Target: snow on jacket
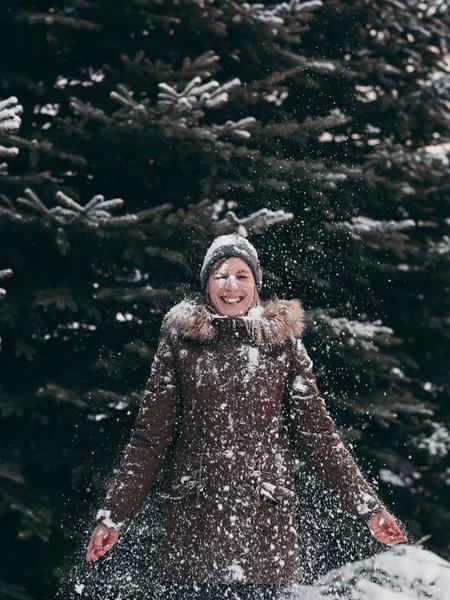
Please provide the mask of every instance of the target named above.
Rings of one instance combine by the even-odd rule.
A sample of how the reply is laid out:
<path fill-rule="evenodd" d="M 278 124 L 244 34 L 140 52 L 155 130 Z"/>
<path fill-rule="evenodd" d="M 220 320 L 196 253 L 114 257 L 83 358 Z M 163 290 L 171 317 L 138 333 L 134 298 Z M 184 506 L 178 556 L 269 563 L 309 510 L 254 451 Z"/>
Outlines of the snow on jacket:
<path fill-rule="evenodd" d="M 381 504 L 338 437 L 318 391 L 311 361 L 302 342 L 303 311 L 299 301 L 274 300 L 251 309 L 245 317 L 223 317 L 215 314 L 200 301 L 184 300 L 172 309 L 164 319 L 160 341 L 132 436 L 101 514 L 126 527 L 139 509 L 160 468 L 168 461 L 168 474 L 163 492 L 165 503 L 164 534 L 160 559 L 161 579 L 182 582 L 211 582 L 286 583 L 298 580 L 300 567 L 296 515 L 293 440 L 325 483 L 339 498 L 344 508 L 361 521 L 366 521 L 381 509 Z"/>

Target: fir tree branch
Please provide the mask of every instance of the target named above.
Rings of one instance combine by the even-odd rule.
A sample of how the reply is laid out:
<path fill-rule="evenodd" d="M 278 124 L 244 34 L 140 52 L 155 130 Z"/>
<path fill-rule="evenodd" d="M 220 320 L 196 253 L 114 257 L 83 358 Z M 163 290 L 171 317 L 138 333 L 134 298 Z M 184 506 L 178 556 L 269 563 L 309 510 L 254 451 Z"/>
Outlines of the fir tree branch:
<path fill-rule="evenodd" d="M 0 102 L 0 140 L 2 136 L 9 142 L 18 146 L 25 145 L 24 141 L 12 134 L 18 133 L 21 123 L 20 115 L 23 111 L 23 107 L 19 105 L 16 97 L 11 97 L 8 99 Z M 0 177 L 7 182 L 14 183 L 19 181 L 24 182 L 35 182 L 45 178 L 49 177 L 49 173 L 43 173 L 25 176 L 10 176 L 8 173 L 7 162 L 0 164 Z M 37 154 L 38 144 L 36 140 L 32 140 L 26 144 L 30 149 L 30 164 L 35 168 L 37 164 Z M 14 157 L 18 155 L 19 151 L 18 147 L 14 146 L 9 148 L 0 145 L 0 157 Z"/>
<path fill-rule="evenodd" d="M 0 198 L 6 205 L 10 210 L 14 210 L 14 206 L 12 202 L 6 195 L 2 194 L 0 194 Z"/>
<path fill-rule="evenodd" d="M 16 17 L 17 22 L 28 21 L 31 25 L 41 23 L 48 26 L 59 25 L 76 29 L 84 29 L 90 31 L 98 31 L 102 29 L 104 25 L 87 20 L 74 17 L 69 17 L 63 14 L 33 13 L 22 13 Z"/>
<path fill-rule="evenodd" d="M 23 484 L 25 483 L 25 479 L 18 464 L 14 462 L 8 461 L 2 461 L 0 464 L 0 477 L 13 481 L 16 483 Z"/>
<path fill-rule="evenodd" d="M 74 164 L 79 167 L 87 167 L 87 160 L 81 156 L 72 153 L 68 153 L 54 148 L 52 144 L 46 141 L 42 141 L 35 139 L 29 140 L 16 136 L 10 136 L 9 141 L 14 144 L 19 148 L 25 148 L 31 151 L 35 152 L 39 151 L 49 156 Z"/>
<path fill-rule="evenodd" d="M 138 220 L 142 221 L 151 218 L 155 218 L 160 216 L 164 212 L 168 212 L 172 210 L 173 204 L 168 203 L 149 209 L 143 210 L 135 213 Z"/>
<path fill-rule="evenodd" d="M 84 206 L 81 205 L 68 195 L 61 191 L 56 192 L 56 198 L 62 206 L 47 208 L 37 195 L 37 194 L 28 188 L 25 190 L 26 198 L 17 198 L 17 202 L 52 220 L 54 220 L 62 225 L 72 225 L 78 222 L 82 222 L 92 228 L 96 228 L 100 226 L 127 226 L 138 221 L 138 216 L 131 214 L 120 216 L 113 216 L 109 211 L 123 206 L 123 199 L 113 199 L 105 201 L 103 195 L 96 195 Z"/>
<path fill-rule="evenodd" d="M 192 60 L 190 57 L 184 58 L 181 69 L 175 70 L 171 63 L 165 63 L 159 59 L 151 61 L 146 57 L 144 52 L 140 51 L 135 54 L 134 58 L 130 58 L 127 54 L 122 54 L 120 58 L 126 70 L 130 72 L 147 83 L 149 79 L 161 82 L 169 80 L 175 82 L 185 82 L 190 81 L 193 77 L 198 76 L 203 80 L 212 76 L 218 69 L 219 56 L 214 51 L 210 50 Z M 119 79 L 119 74 L 108 65 L 104 65 L 104 70 L 113 74 L 115 79 Z"/>
<path fill-rule="evenodd" d="M 364 235 L 377 235 L 410 229 L 415 227 L 416 225 L 415 221 L 411 219 L 406 219 L 399 221 L 382 221 L 380 220 L 376 221 L 367 217 L 361 216 L 351 218 L 351 222 L 343 222 L 338 226 L 348 230 L 355 239 L 359 239 Z"/>
<path fill-rule="evenodd" d="M 237 122 L 229 121 L 222 125 L 212 125 L 213 132 L 217 133 L 217 137 L 222 135 L 231 134 L 236 137 L 243 139 L 247 139 L 252 135 L 245 128 L 256 123 L 256 119 L 252 117 L 247 117 L 242 119 Z"/>
<path fill-rule="evenodd" d="M 172 297 L 173 292 L 165 288 L 156 289 L 149 286 L 144 286 L 140 288 L 123 289 L 125 288 L 105 288 L 100 291 L 97 296 L 99 300 L 109 300 L 113 298 L 118 302 L 126 302 L 133 303 L 137 301 L 150 301 L 151 303 L 155 300 L 166 300 Z"/>
<path fill-rule="evenodd" d="M 33 598 L 26 594 L 26 588 L 20 586 L 8 584 L 0 579 L 0 596 L 6 598 L 10 598 L 13 600 L 33 600 Z"/>
<path fill-rule="evenodd" d="M 123 206 L 123 199 L 117 199 L 105 200 L 102 195 L 96 195 L 84 206 L 62 191 L 56 192 L 56 199 L 60 205 L 48 208 L 35 192 L 28 187 L 25 191 L 26 198 L 18 197 L 15 202 L 30 209 L 40 216 L 55 222 L 63 226 L 67 226 L 82 223 L 90 228 L 109 227 L 126 227 L 150 217 L 155 216 L 165 210 L 169 209 L 170 205 L 165 205 L 146 211 L 142 211 L 139 215 L 131 214 L 115 216 L 109 212 Z M 33 218 L 13 210 L 8 203 L 8 208 L 0 208 L 0 213 L 6 214 L 13 220 L 26 222 Z M 61 250 L 67 251 L 68 243 L 61 228 L 58 228 L 56 241 Z"/>
<path fill-rule="evenodd" d="M 91 120 L 98 121 L 106 125 L 111 125 L 113 122 L 111 118 L 106 116 L 103 110 L 94 108 L 83 102 L 75 97 L 71 97 L 70 104 L 75 114 L 80 115 L 84 118 L 79 125 L 80 130 L 85 126 L 87 122 Z"/>
<path fill-rule="evenodd" d="M 152 246 L 147 246 L 145 249 L 146 254 L 147 254 L 153 258 L 161 258 L 166 261 L 175 265 L 183 267 L 186 271 L 190 271 L 188 265 L 186 258 L 182 253 L 165 249 L 163 248 Z"/>
<path fill-rule="evenodd" d="M 129 129 L 131 124 L 137 128 L 148 127 L 149 122 L 154 126 L 163 127 L 166 136 L 177 136 L 181 138 L 197 138 L 203 140 L 213 141 L 223 135 L 231 135 L 240 139 L 248 139 L 251 135 L 245 128 L 257 121 L 252 117 L 247 117 L 236 122 L 228 121 L 223 125 L 200 126 L 199 122 L 204 115 L 204 109 L 213 109 L 218 108 L 228 101 L 228 93 L 240 85 L 240 80 L 235 78 L 221 85 L 216 81 L 210 81 L 202 84 L 201 77 L 194 77 L 179 93 L 175 87 L 163 82 L 158 83 L 159 90 L 157 108 L 149 108 L 147 100 L 143 102 L 136 102 L 133 98 L 133 92 L 124 86 L 118 86 L 118 92 L 111 92 L 110 97 L 124 106 L 114 114 L 113 118 L 119 120 L 120 126 Z M 97 114 L 95 109 L 90 108 L 92 119 Z M 83 106 L 82 110 L 87 110 L 86 104 L 78 103 L 79 108 Z M 104 115 L 102 112 L 99 120 L 103 120 Z"/>
<path fill-rule="evenodd" d="M 49 542 L 50 532 L 51 514 L 48 509 L 41 507 L 33 509 L 21 502 L 15 501 L 13 500 L 10 504 L 10 510 L 19 512 L 22 516 L 21 523 L 24 528 L 19 535 L 22 539 L 27 539 L 35 535 L 45 542 Z"/>
<path fill-rule="evenodd" d="M 290 78 L 303 71 L 307 64 L 307 60 L 303 57 L 299 56 L 298 65 L 287 70 L 282 72 L 276 72 L 272 74 L 266 78 L 259 81 L 253 84 L 251 88 L 267 88 L 277 84 Z"/>
<path fill-rule="evenodd" d="M 35 184 L 41 182 L 45 180 L 52 181 L 57 183 L 56 179 L 52 177 L 52 173 L 49 171 L 33 174 L 27 175 L 13 176 L 6 173 L 0 169 L 0 179 L 8 183 L 17 184 Z"/>
<path fill-rule="evenodd" d="M 259 210 L 244 218 L 238 218 L 233 211 L 228 211 L 223 219 L 213 223 L 213 230 L 219 235 L 236 232 L 247 238 L 249 233 L 260 234 L 275 224 L 290 222 L 293 218 L 293 214 L 282 210 L 272 211 L 265 208 Z"/>
<path fill-rule="evenodd" d="M 80 398 L 78 393 L 69 388 L 65 388 L 52 382 L 46 382 L 45 386 L 40 388 L 36 393 L 36 397 L 42 397 L 51 398 L 56 403 L 60 403 L 69 404 L 81 409 L 85 410 L 88 406 L 86 402 Z M 60 310 L 64 307 L 60 306 L 58 307 Z"/>
<path fill-rule="evenodd" d="M 166 15 L 160 15 L 152 13 L 148 13 L 146 16 L 146 23 L 151 26 L 154 22 L 173 25 L 177 25 L 181 23 L 181 21 L 179 18 L 173 17 Z"/>

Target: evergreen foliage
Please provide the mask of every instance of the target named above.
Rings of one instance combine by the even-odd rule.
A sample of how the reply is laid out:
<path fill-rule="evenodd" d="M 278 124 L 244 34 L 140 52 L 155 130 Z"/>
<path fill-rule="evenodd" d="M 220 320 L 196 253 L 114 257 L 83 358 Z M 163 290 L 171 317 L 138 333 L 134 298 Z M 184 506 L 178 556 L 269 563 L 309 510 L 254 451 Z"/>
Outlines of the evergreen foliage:
<path fill-rule="evenodd" d="M 380 477 L 382 496 L 410 526 L 410 535 L 431 534 L 430 547 L 447 558 L 450 527 L 450 433 L 448 356 L 449 346 L 449 129 L 450 83 L 448 49 L 450 22 L 446 0 L 327 0 L 247 3 L 240 0 L 85 0 L 18 2 L 8 0 L 0 16 L 0 97 L 0 118 L 0 155 L 9 162 L 0 166 L 0 281 L 8 290 L 0 289 L 0 509 L 1 537 L 0 598 L 37 597 L 54 592 L 56 567 L 67 549 L 85 544 L 91 518 L 117 457 L 127 439 L 150 366 L 163 312 L 196 287 L 203 252 L 214 235 L 234 231 L 250 236 L 259 251 L 264 269 L 266 294 L 301 298 L 308 310 L 307 344 L 331 412 L 360 460 L 370 459 L 371 475 Z M 336 564 L 316 558 L 311 575 Z M 365 555 L 358 540 L 353 555 Z"/>

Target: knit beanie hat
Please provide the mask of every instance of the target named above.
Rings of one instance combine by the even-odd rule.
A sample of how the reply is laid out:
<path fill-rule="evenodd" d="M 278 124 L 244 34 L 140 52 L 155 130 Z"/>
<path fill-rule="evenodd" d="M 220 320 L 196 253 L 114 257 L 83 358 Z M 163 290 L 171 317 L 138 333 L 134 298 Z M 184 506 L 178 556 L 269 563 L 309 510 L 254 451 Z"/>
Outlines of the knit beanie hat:
<path fill-rule="evenodd" d="M 207 251 L 204 259 L 200 274 L 200 283 L 202 292 L 205 292 L 211 270 L 216 262 L 221 259 L 229 257 L 236 257 L 240 258 L 246 262 L 250 268 L 254 276 L 257 290 L 260 291 L 262 286 L 262 274 L 257 253 L 253 245 L 245 238 L 237 234 L 221 235 L 215 239 Z"/>

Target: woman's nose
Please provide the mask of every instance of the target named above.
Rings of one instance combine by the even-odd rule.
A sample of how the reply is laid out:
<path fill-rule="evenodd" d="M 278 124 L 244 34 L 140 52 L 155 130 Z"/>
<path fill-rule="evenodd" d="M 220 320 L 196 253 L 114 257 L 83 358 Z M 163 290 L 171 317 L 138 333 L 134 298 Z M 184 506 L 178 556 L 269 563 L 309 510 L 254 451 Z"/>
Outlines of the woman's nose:
<path fill-rule="evenodd" d="M 238 285 L 237 284 L 237 279 L 233 276 L 229 276 L 226 281 L 226 288 L 231 290 L 236 289 L 237 289 Z"/>

